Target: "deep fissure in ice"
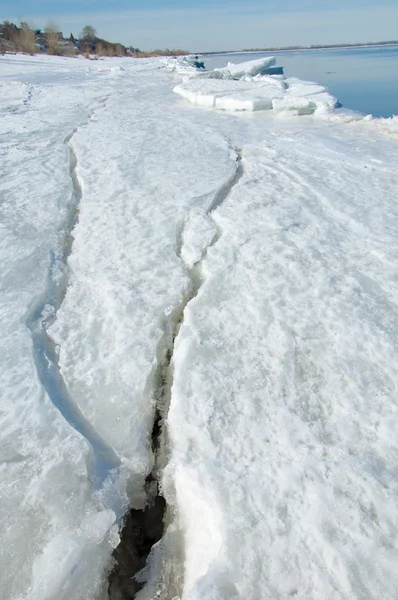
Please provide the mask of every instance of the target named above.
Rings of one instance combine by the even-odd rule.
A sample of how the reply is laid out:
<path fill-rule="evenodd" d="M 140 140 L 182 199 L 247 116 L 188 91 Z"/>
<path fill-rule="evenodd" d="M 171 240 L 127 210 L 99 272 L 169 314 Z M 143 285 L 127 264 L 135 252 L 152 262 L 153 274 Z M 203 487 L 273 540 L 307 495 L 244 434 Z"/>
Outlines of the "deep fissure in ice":
<path fill-rule="evenodd" d="M 165 327 L 160 346 L 163 351 L 159 352 L 155 376 L 155 389 L 154 393 L 156 404 L 155 414 L 151 437 L 152 447 L 155 456 L 154 467 L 146 479 L 145 488 L 148 503 L 144 510 L 132 509 L 126 514 L 121 534 L 121 541 L 113 553 L 115 565 L 110 574 L 108 591 L 110 600 L 133 600 L 138 592 L 146 584 L 137 575 L 146 565 L 149 554 L 153 546 L 164 536 L 164 523 L 167 506 L 160 487 L 160 475 L 159 454 L 163 452 L 164 434 L 164 426 L 169 406 L 173 381 L 173 370 L 172 365 L 175 341 L 183 321 L 185 308 L 197 295 L 201 286 L 200 268 L 209 248 L 215 245 L 222 235 L 217 227 L 217 234 L 204 250 L 202 258 L 192 269 L 185 268 L 191 280 L 191 288 L 189 293 L 171 315 Z M 234 187 L 243 176 L 242 151 L 235 147 L 236 159 L 236 170 L 234 176 L 218 191 L 206 212 L 209 216 L 224 203 Z M 181 252 L 183 231 L 183 226 L 177 235 L 176 247 L 178 256 Z"/>

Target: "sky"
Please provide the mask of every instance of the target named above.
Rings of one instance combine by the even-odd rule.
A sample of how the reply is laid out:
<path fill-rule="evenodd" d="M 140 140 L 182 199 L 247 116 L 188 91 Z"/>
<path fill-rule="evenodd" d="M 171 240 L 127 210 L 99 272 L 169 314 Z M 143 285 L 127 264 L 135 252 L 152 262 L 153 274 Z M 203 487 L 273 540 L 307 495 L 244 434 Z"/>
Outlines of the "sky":
<path fill-rule="evenodd" d="M 0 0 L 0 21 L 9 20 L 17 23 L 24 20 L 38 28 L 43 28 L 49 19 L 54 20 L 66 37 L 72 32 L 76 38 L 85 25 L 92 25 L 97 31 L 97 36 L 116 42 L 146 50 L 158 48 L 179 48 L 194 52 L 256 48 L 278 46 L 367 42 L 398 39 L 398 0 L 381 0 L 376 6 L 372 0 L 247 0 L 239 2 L 235 0 L 168 0 Z"/>

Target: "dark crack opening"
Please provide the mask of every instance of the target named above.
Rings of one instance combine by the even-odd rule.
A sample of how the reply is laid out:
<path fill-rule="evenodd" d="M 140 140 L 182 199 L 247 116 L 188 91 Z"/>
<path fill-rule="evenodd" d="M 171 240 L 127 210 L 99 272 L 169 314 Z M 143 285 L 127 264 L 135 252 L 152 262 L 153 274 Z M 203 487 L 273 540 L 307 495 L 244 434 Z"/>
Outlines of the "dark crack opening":
<path fill-rule="evenodd" d="M 158 482 L 151 473 L 146 479 L 145 485 L 147 494 L 150 498 L 144 510 L 132 509 L 126 515 L 123 526 L 120 543 L 112 554 L 116 564 L 110 573 L 108 590 L 110 600 L 131 600 L 146 583 L 134 577 L 146 566 L 148 556 L 153 546 L 162 538 L 164 531 L 164 518 L 166 507 L 166 502 L 160 492 Z"/>
<path fill-rule="evenodd" d="M 146 582 L 139 578 L 139 573 L 146 565 L 149 554 L 153 546 L 163 537 L 165 526 L 165 519 L 167 507 L 166 502 L 159 485 L 159 474 L 161 470 L 161 458 L 164 432 L 163 427 L 164 419 L 167 414 L 170 400 L 172 381 L 172 370 L 171 365 L 175 341 L 183 316 L 183 311 L 195 292 L 192 290 L 177 309 L 173 312 L 164 328 L 164 333 L 159 343 L 157 366 L 154 375 L 154 388 L 155 410 L 154 421 L 151 436 L 151 447 L 155 458 L 153 470 L 147 477 L 145 481 L 145 492 L 147 503 L 144 509 L 130 509 L 123 520 L 120 543 L 113 552 L 114 566 L 108 578 L 108 592 L 110 600 L 133 600 L 138 592 L 143 588 Z"/>

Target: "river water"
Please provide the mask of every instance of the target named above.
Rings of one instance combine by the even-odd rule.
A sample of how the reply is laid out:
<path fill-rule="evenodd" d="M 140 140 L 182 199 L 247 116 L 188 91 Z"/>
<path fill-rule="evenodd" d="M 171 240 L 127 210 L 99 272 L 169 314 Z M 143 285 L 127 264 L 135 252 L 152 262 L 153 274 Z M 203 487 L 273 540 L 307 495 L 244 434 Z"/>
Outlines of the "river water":
<path fill-rule="evenodd" d="M 398 114 L 398 46 L 388 46 L 290 51 L 272 52 L 277 60 L 277 64 L 283 66 L 287 77 L 293 76 L 301 79 L 314 81 L 327 86 L 332 94 L 337 97 L 344 107 L 377 117 L 390 117 Z M 226 65 L 228 61 L 237 62 L 258 59 L 271 53 L 234 53 L 230 54 L 205 56 L 206 67 L 210 69 Z"/>

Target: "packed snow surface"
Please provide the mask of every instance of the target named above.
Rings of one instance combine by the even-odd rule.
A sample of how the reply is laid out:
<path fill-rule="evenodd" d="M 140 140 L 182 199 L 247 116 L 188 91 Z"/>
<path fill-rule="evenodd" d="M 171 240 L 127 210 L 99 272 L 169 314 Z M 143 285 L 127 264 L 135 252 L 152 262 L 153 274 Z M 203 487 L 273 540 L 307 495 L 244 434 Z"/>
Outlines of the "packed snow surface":
<path fill-rule="evenodd" d="M 155 469 L 168 505 L 164 538 L 153 550 L 144 576 L 148 582 L 137 598 L 196 600 L 286 600 L 396 600 L 397 583 L 398 483 L 397 399 L 398 297 L 397 123 L 333 112 L 336 101 L 321 85 L 260 74 L 266 65 L 235 65 L 234 80 L 214 73 L 185 80 L 174 90 L 192 102 L 224 111 L 198 110 L 171 93 L 178 70 L 162 59 L 89 60 L 17 55 L 0 57 L 0 254 L 0 471 L 0 599 L 5 600 L 108 600 L 107 577 L 126 509 L 146 505 L 144 481 L 155 465 L 152 432 L 156 411 L 161 409 L 164 423 Z M 232 112 L 274 109 L 247 116 Z"/>

